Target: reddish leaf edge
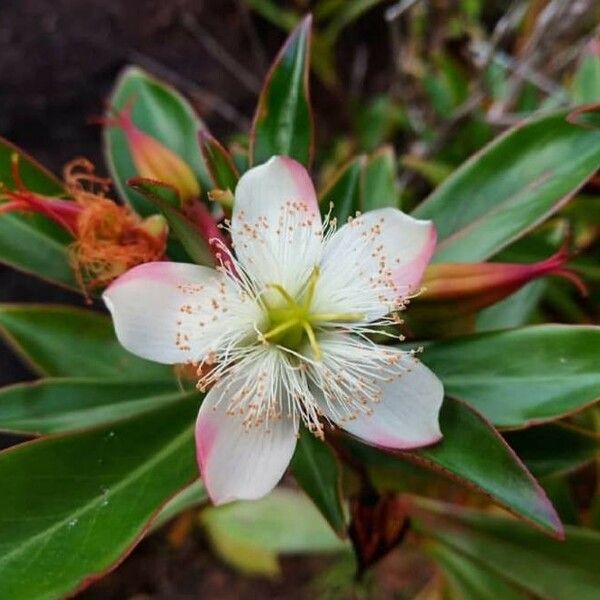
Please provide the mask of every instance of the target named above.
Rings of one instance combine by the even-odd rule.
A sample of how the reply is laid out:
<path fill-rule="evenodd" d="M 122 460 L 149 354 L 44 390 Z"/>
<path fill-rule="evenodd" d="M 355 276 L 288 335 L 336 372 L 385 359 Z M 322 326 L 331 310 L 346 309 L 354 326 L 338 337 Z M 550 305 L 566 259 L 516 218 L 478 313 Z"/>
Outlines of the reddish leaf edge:
<path fill-rule="evenodd" d="M 419 450 L 393 451 L 383 448 L 377 448 L 387 454 L 428 469 L 441 475 L 477 493 L 481 494 L 492 502 L 504 508 L 518 519 L 527 523 L 539 531 L 552 538 L 560 540 L 565 540 L 564 527 L 554 507 L 548 498 L 544 490 L 512 448 L 488 420 L 474 408 L 464 401 L 447 396 L 443 402 L 453 401 L 460 404 L 473 413 L 491 430 L 492 434 L 508 452 L 511 457 L 524 473 L 535 491 L 538 500 L 551 525 L 545 525 L 519 512 L 508 503 L 495 496 L 475 483 L 457 474 L 427 458 L 418 454 Z"/>
<path fill-rule="evenodd" d="M 286 52 L 299 35 L 306 32 L 307 40 L 305 53 L 305 67 L 303 75 L 303 87 L 308 103 L 312 134 L 309 149 L 308 169 L 313 164 L 315 150 L 314 127 L 314 112 L 310 98 L 309 80 L 310 62 L 312 21 L 313 17 L 309 12 L 291 32 L 278 52 L 268 71 L 260 93 L 255 113 L 252 122 L 249 140 L 249 163 L 250 167 L 255 166 L 254 150 L 256 137 L 256 131 L 259 120 L 265 112 L 266 108 L 264 104 L 266 97 L 266 92 L 272 81 L 275 72 L 282 60 Z"/>
<path fill-rule="evenodd" d="M 110 564 L 100 571 L 87 575 L 76 584 L 77 586 L 71 591 L 66 593 L 65 598 L 72 598 L 120 566 L 151 529 L 152 525 L 164 507 L 176 496 L 196 482 L 198 478 L 196 477 L 187 482 L 157 506 L 156 510 L 151 514 L 140 530 L 131 542 L 117 558 Z M 65 432 L 51 435 L 41 438 L 36 438 L 22 442 L 1 451 L 0 452 L 0 457 L 17 451 L 24 447 L 36 444 L 46 443 L 47 441 L 75 436 L 80 434 L 105 428 L 106 424 L 87 428 L 76 432 Z M 194 427 L 193 420 L 188 427 L 192 432 Z M 135 416 L 121 421 L 134 420 Z"/>

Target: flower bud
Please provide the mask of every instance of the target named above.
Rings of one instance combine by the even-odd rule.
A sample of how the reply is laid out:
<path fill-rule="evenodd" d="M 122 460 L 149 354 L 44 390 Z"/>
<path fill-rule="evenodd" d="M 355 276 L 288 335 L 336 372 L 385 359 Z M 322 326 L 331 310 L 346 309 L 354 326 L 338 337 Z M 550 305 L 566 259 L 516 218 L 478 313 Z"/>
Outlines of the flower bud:
<path fill-rule="evenodd" d="M 122 111 L 117 113 L 115 117 L 103 120 L 104 125 L 118 127 L 122 130 L 126 137 L 129 148 L 138 176 L 167 184 L 178 190 L 182 203 L 200 197 L 201 191 L 197 178 L 188 163 L 152 136 L 146 133 L 136 126 L 132 119 L 133 104 L 129 103 Z"/>
<path fill-rule="evenodd" d="M 34 213 L 41 214 L 57 223 L 74 237 L 68 248 L 70 263 L 82 292 L 88 297 L 90 290 L 108 285 L 111 281 L 129 269 L 139 264 L 162 259 L 165 255 L 168 230 L 167 222 L 162 215 L 154 215 L 143 220 L 128 207 L 119 205 L 105 195 L 110 186 L 110 180 L 97 176 L 91 163 L 84 159 L 75 159 L 64 167 L 64 191 L 71 199 L 42 196 L 27 188 L 20 177 L 18 153 L 12 157 L 12 178 L 16 189 L 9 189 L 0 183 L 0 202 L 0 212 Z"/>
<path fill-rule="evenodd" d="M 413 300 L 412 310 L 422 317 L 426 316 L 430 319 L 464 316 L 475 312 L 493 304 L 512 294 L 529 282 L 544 276 L 560 276 L 568 279 L 585 293 L 585 286 L 574 273 L 565 268 L 565 264 L 568 259 L 568 249 L 564 246 L 557 253 L 545 260 L 531 264 L 499 263 L 443 263 L 430 265 L 424 275 L 421 294 Z"/>

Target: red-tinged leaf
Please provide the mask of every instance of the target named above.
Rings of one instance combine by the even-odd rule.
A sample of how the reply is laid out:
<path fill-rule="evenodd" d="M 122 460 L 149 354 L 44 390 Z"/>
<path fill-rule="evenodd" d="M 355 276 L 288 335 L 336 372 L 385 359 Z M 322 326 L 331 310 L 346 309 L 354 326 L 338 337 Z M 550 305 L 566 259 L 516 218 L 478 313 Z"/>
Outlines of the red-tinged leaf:
<path fill-rule="evenodd" d="M 40 278 L 71 289 L 78 289 L 69 260 L 67 245 L 73 240 L 61 227 L 39 214 L 22 214 L 7 212 L 0 214 L 0 261 L 8 265 Z M 65 196 L 65 190 L 63 185 L 56 177 L 22 150 L 0 137 L 0 198 L 2 193 L 1 184 L 13 191 L 16 186 L 12 173 L 13 167 L 12 160 L 13 154 L 18 156 L 18 171 L 23 183 L 27 189 L 45 196 Z"/>
<path fill-rule="evenodd" d="M 600 552 L 600 534 L 592 530 L 566 526 L 564 540 L 552 540 L 524 526 L 516 520 L 494 516 L 477 511 L 414 497 L 406 501 L 412 524 L 422 537 L 444 545 L 448 550 L 471 561 L 480 568 L 491 571 L 493 580 L 498 577 L 537 598 L 591 600 L 597 598 L 600 581 L 597 558 Z M 505 598 L 496 591 L 489 598 Z M 486 596 L 478 595 L 478 599 Z"/>
<path fill-rule="evenodd" d="M 232 157 L 226 149 L 206 130 L 202 130 L 199 135 L 200 146 L 205 162 L 210 174 L 214 188 L 234 192 L 237 182 L 239 178 L 239 174 Z"/>
<path fill-rule="evenodd" d="M 414 212 L 414 217 L 433 220 L 437 227 L 439 243 L 434 258 L 434 262 L 478 262 L 492 256 L 540 223 L 566 203 L 572 196 L 600 167 L 600 132 L 582 128 L 566 121 L 567 110 L 534 118 L 506 132 L 474 155 L 441 184 Z"/>
<path fill-rule="evenodd" d="M 142 537 L 163 505 L 197 477 L 193 437 L 197 402 L 186 400 L 124 422 L 75 434 L 45 438 L 13 448 L 0 454 L 0 479 L 4 484 L 0 498 L 0 598 L 61 598 L 75 593 L 114 568 Z"/>
<path fill-rule="evenodd" d="M 464 400 L 481 412 L 497 426 L 509 428 L 520 428 L 554 420 L 583 409 L 600 399 L 600 326 L 539 325 L 517 329 L 479 334 L 436 341 L 427 345 L 422 359 L 442 380 L 447 394 Z"/>
<path fill-rule="evenodd" d="M 600 455 L 600 435 L 559 422 L 519 431 L 507 432 L 505 437 L 510 445 L 518 454 L 536 477 L 546 477 L 569 473 L 591 462 Z"/>
<path fill-rule="evenodd" d="M 385 452 L 356 442 L 348 442 L 355 457 L 371 467 L 384 468 L 393 474 L 395 461 L 406 460 L 434 471 L 484 495 L 553 537 L 562 537 L 562 525 L 544 491 L 500 435 L 481 415 L 464 403 L 447 397 L 443 403 L 440 415 L 440 426 L 444 437 L 442 441 L 432 446 L 412 451 Z M 398 471 L 400 477 L 404 475 L 401 467 Z"/>
<path fill-rule="evenodd" d="M 21 383 L 4 387 L 0 391 L 0 430 L 37 435 L 81 430 L 96 426 L 117 422 L 141 414 L 155 410 L 160 407 L 180 401 L 185 396 L 191 398 L 199 393 L 195 391 L 184 392 L 179 389 L 175 380 L 155 381 L 116 381 L 103 378 L 45 378 L 37 381 Z"/>
<path fill-rule="evenodd" d="M 312 19 L 308 15 L 291 34 L 277 56 L 267 76 L 266 82 L 260 95 L 253 123 L 250 148 L 250 163 L 254 165 L 263 163 L 275 155 L 283 155 L 291 157 L 308 167 L 312 161 L 314 150 L 313 118 L 309 99 L 310 35 Z"/>
<path fill-rule="evenodd" d="M 0 306 L 0 332 L 17 353 L 39 374 L 56 377 L 86 377 L 133 381 L 172 381 L 172 367 L 150 362 L 137 357 L 123 349 L 116 338 L 111 321 L 108 317 L 94 311 L 58 305 L 4 304 Z"/>

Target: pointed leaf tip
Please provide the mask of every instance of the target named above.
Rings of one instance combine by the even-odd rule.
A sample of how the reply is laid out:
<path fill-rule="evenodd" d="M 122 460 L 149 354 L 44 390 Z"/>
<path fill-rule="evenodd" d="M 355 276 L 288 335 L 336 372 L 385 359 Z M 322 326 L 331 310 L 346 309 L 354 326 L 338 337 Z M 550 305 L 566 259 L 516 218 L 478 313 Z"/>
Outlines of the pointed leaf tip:
<path fill-rule="evenodd" d="M 309 93 L 310 45 L 312 16 L 308 14 L 292 32 L 279 51 L 267 75 L 258 103 L 254 118 L 250 139 L 250 150 L 251 164 L 261 164 L 274 155 L 284 155 L 295 159 L 306 166 L 310 166 L 314 152 L 314 125 Z"/>

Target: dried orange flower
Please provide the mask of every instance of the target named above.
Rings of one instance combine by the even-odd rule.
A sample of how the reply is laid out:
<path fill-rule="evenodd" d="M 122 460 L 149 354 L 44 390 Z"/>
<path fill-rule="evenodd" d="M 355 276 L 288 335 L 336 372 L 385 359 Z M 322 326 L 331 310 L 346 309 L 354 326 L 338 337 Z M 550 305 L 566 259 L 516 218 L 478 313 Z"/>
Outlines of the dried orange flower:
<path fill-rule="evenodd" d="M 42 214 L 54 221 L 70 233 L 75 238 L 69 247 L 69 257 L 77 282 L 86 296 L 93 290 L 107 285 L 114 279 L 136 265 L 162 259 L 165 254 L 168 229 L 164 217 L 157 215 L 143 219 L 127 206 L 118 205 L 106 195 L 110 187 L 110 180 L 96 175 L 93 164 L 86 159 L 78 158 L 68 163 L 64 168 L 64 184 L 69 200 L 44 196 L 27 189 L 19 175 L 18 154 L 13 157 L 13 169 L 12 176 L 15 183 L 15 190 L 2 189 L 0 198 L 6 201 L 0 205 L 0 212 L 30 212 Z"/>
<path fill-rule="evenodd" d="M 162 259 L 165 253 L 167 229 L 163 217 L 158 215 L 143 220 L 128 207 L 118 205 L 104 195 L 108 191 L 110 180 L 95 175 L 93 165 L 85 159 L 76 159 L 67 164 L 64 169 L 64 180 L 68 193 L 81 208 L 77 221 L 76 239 L 69 248 L 71 263 L 79 283 L 84 290 L 104 287 L 115 278 L 136 265 Z"/>

